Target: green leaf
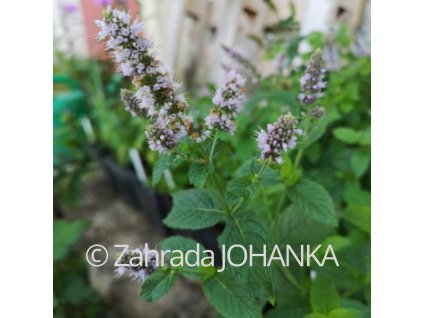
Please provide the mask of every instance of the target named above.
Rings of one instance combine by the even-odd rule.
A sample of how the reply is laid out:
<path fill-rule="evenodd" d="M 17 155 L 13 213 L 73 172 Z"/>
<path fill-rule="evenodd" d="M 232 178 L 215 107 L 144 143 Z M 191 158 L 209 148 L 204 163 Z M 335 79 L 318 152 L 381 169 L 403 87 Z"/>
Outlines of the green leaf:
<path fill-rule="evenodd" d="M 93 291 L 89 285 L 85 282 L 83 278 L 75 274 L 68 274 L 70 276 L 65 277 L 66 283 L 63 287 L 65 287 L 61 291 L 60 297 L 60 301 L 65 303 L 70 304 L 75 306 L 80 304 L 84 301 L 88 299 L 94 295 Z"/>
<path fill-rule="evenodd" d="M 276 307 L 270 310 L 265 314 L 264 318 L 301 318 L 309 312 L 310 312 L 310 306 L 308 298 L 304 297 L 305 296 L 295 294 L 283 293 L 283 295 L 280 295 L 280 299 L 277 299 L 276 303 Z"/>
<path fill-rule="evenodd" d="M 344 142 L 344 143 L 351 144 L 359 144 L 365 146 L 366 146 L 370 145 L 371 141 L 371 133 L 370 128 L 367 128 L 363 130 L 359 131 L 357 131 L 351 128 L 347 127 L 338 127 L 333 130 L 333 133 L 337 139 Z"/>
<path fill-rule="evenodd" d="M 82 233 L 88 226 L 89 222 L 85 220 L 78 220 L 71 222 L 66 221 L 62 220 L 55 220 L 53 224 L 53 233 L 54 237 L 53 244 L 53 260 L 58 261 L 64 259 L 68 254 L 72 245 L 78 241 Z"/>
<path fill-rule="evenodd" d="M 371 211 L 369 206 L 353 205 L 352 205 L 345 209 L 344 213 L 344 217 L 350 222 L 362 230 L 367 233 L 370 233 L 371 227 Z"/>
<path fill-rule="evenodd" d="M 357 144 L 360 138 L 360 133 L 351 128 L 347 127 L 338 127 L 340 128 L 335 128 L 333 131 L 334 136 L 339 140 L 345 143 L 350 144 Z"/>
<path fill-rule="evenodd" d="M 298 210 L 293 204 L 284 210 L 281 216 L 279 225 L 280 231 L 280 237 L 279 241 L 285 244 L 295 245 L 306 244 L 314 244 L 322 241 L 326 237 L 334 231 L 334 227 L 322 223 L 307 215 Z"/>
<path fill-rule="evenodd" d="M 205 256 L 204 252 L 205 248 L 200 244 L 194 240 L 190 238 L 179 236 L 172 236 L 160 242 L 160 246 L 162 251 L 173 251 L 177 250 L 183 253 L 185 259 L 185 253 L 189 251 L 197 251 L 197 243 L 198 245 L 199 257 L 201 262 L 201 258 Z M 188 278 L 203 278 L 208 276 L 214 273 L 215 269 L 211 266 L 203 267 L 205 266 L 194 266 L 192 267 L 187 264 L 185 266 L 180 268 L 181 272 Z M 191 264 L 195 264 L 197 260 L 195 254 L 189 253 L 187 261 Z M 184 273 L 184 269 L 190 270 Z M 173 254 L 167 254 L 171 256 Z"/>
<path fill-rule="evenodd" d="M 237 204 L 242 197 L 246 201 L 255 197 L 259 190 L 259 183 L 253 181 L 249 176 L 243 176 L 245 177 L 240 177 L 233 180 L 228 183 L 226 196 L 226 200 L 231 207 Z"/>
<path fill-rule="evenodd" d="M 283 157 L 283 162 L 281 168 L 281 177 L 284 179 L 288 177 L 291 173 L 293 168 L 293 164 L 292 161 L 289 156 L 284 154 Z"/>
<path fill-rule="evenodd" d="M 164 223 L 171 228 L 186 229 L 190 229 L 195 230 L 210 227 L 218 223 L 223 215 L 223 211 L 217 208 L 214 204 L 210 196 L 206 190 L 190 189 L 177 192 L 172 195 L 173 199 L 173 206 L 169 215 L 164 219 Z"/>
<path fill-rule="evenodd" d="M 359 313 L 356 310 L 344 308 L 338 308 L 333 310 L 332 310 L 327 317 L 330 318 L 357 318 L 359 317 Z"/>
<path fill-rule="evenodd" d="M 227 249 L 231 246 L 238 244 L 243 246 L 248 251 L 251 244 L 254 253 L 263 253 L 263 245 L 270 241 L 268 227 L 268 225 L 258 218 L 254 213 L 242 211 L 231 216 L 226 222 L 225 229 L 218 239 L 220 247 L 225 245 Z M 273 286 L 270 267 L 263 267 L 263 262 L 262 258 L 258 257 L 253 259 L 253 267 L 246 263 L 245 266 L 237 267 L 227 267 L 225 271 L 231 271 L 244 286 L 256 286 L 250 294 L 255 295 L 258 303 L 263 304 L 266 300 L 270 300 L 274 298 L 274 288 Z M 241 264 L 244 258 L 244 254 L 240 248 L 236 248 L 231 251 L 231 259 L 234 264 Z M 268 245 L 266 246 L 267 252 L 268 256 L 270 252 Z"/>
<path fill-rule="evenodd" d="M 334 285 L 330 279 L 326 277 L 321 276 L 317 276 L 317 278 L 313 281 L 310 292 L 310 299 L 313 312 L 327 314 L 333 310 L 339 308 L 340 304 L 340 299 L 336 289 Z"/>
<path fill-rule="evenodd" d="M 189 172 L 188 174 L 190 183 L 194 185 L 195 187 L 199 188 L 203 188 L 209 174 L 213 173 L 213 165 L 209 164 L 193 163 L 190 167 Z"/>
<path fill-rule="evenodd" d="M 165 295 L 174 285 L 176 282 L 177 277 L 175 273 L 170 270 L 158 270 L 151 275 L 144 283 L 142 287 L 140 295 L 144 300 L 149 301 L 154 301 L 159 299 Z"/>
<path fill-rule="evenodd" d="M 208 300 L 220 314 L 228 318 L 236 317 L 253 318 L 261 317 L 261 309 L 255 302 L 249 289 L 239 283 L 229 271 L 223 271 L 206 280 L 203 285 L 205 295 Z"/>
<path fill-rule="evenodd" d="M 369 165 L 370 161 L 370 154 L 368 151 L 364 150 L 354 151 L 351 157 L 351 166 L 354 173 L 357 177 L 361 177 L 366 171 Z"/>
<path fill-rule="evenodd" d="M 180 162 L 181 161 L 174 156 L 170 155 L 161 155 L 158 159 L 153 168 L 152 178 L 152 182 L 153 186 L 157 184 L 159 182 L 162 175 L 165 170 L 171 167 L 176 167 Z"/>
<path fill-rule="evenodd" d="M 316 182 L 305 179 L 301 179 L 298 183 L 288 189 L 288 196 L 292 202 L 298 209 L 316 220 L 328 225 L 337 226 L 337 222 L 334 203 L 326 190 Z"/>
<path fill-rule="evenodd" d="M 162 250 L 168 250 L 172 251 L 175 250 L 179 250 L 183 252 L 184 253 L 190 250 L 196 250 L 197 244 L 199 244 L 200 255 L 203 253 L 204 249 L 203 245 L 190 238 L 181 236 L 171 236 L 160 242 L 161 251 Z M 195 258 L 194 255 L 190 255 L 189 260 L 190 264 L 191 263 L 195 262 Z"/>
<path fill-rule="evenodd" d="M 371 144 L 371 132 L 370 128 L 367 128 L 361 132 L 359 140 L 359 144 L 365 146 L 367 146 Z"/>
<path fill-rule="evenodd" d="M 350 205 L 359 205 L 370 206 L 371 202 L 371 196 L 369 192 L 360 188 L 360 186 L 356 184 L 348 184 L 345 188 L 344 193 L 343 191 L 343 196 L 346 202 Z"/>

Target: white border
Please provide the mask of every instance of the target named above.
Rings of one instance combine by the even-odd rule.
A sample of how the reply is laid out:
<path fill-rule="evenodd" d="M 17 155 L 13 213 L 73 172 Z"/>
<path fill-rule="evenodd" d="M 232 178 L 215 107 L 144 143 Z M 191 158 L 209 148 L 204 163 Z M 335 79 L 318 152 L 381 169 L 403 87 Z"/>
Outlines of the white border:
<path fill-rule="evenodd" d="M 1 37 L 0 56 L 1 84 L 0 145 L 1 149 L 0 178 L 1 186 L 0 206 L 1 282 L 0 287 L 3 300 L 0 309 L 0 317 L 52 317 L 52 154 L 52 54 L 53 50 L 52 33 L 52 3 L 48 1 L 8 1 L 1 3 L 0 33 Z"/>
<path fill-rule="evenodd" d="M 417 317 L 422 315 L 422 290 L 423 280 L 420 266 L 423 262 L 421 247 L 423 240 L 422 204 L 423 196 L 423 167 L 422 135 L 423 119 L 423 79 L 423 46 L 421 41 L 423 26 L 422 4 L 417 1 L 407 0 L 403 1 L 373 1 L 372 8 L 372 216 L 372 317 Z"/>

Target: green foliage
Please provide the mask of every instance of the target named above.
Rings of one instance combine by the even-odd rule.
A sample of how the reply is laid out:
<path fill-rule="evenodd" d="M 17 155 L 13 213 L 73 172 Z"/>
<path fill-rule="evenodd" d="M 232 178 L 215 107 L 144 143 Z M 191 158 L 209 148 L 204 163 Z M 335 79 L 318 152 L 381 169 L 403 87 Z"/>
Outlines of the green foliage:
<path fill-rule="evenodd" d="M 311 108 L 305 109 L 297 101 L 298 82 L 303 73 L 289 68 L 289 78 L 282 78 L 277 74 L 261 79 L 238 119 L 237 131 L 234 136 L 218 134 L 216 148 L 210 139 L 199 146 L 186 142 L 171 157 L 160 157 L 153 169 L 153 179 L 157 181 L 164 169 L 186 164 L 184 171 L 195 188 L 176 192 L 172 211 L 164 221 L 169 227 L 195 230 L 222 224 L 225 228 L 218 238 L 220 248 L 236 245 L 247 247 L 251 245 L 254 251 L 261 252 L 264 247 L 269 255 L 274 243 L 283 248 L 289 245 L 297 251 L 304 244 L 329 246 L 333 248 L 341 267 L 325 263 L 324 267 L 311 266 L 318 278 L 311 279 L 309 269 L 294 265 L 285 268 L 276 263 L 269 267 L 263 266 L 261 257 L 254 259 L 253 266 L 228 267 L 221 273 L 218 267 L 197 268 L 173 267 L 175 271 L 189 278 L 201 279 L 207 299 L 222 317 L 261 317 L 266 304 L 273 307 L 263 315 L 267 317 L 310 318 L 369 317 L 370 186 L 369 182 L 370 158 L 370 88 L 368 79 L 370 75 L 369 58 L 356 57 L 349 51 L 350 39 L 343 27 L 334 38 L 336 47 L 344 61 L 341 68 L 328 74 L 328 88 L 321 102 L 325 109 L 323 117 L 311 118 L 309 113 Z M 296 150 L 284 152 L 282 165 L 257 159 L 257 143 L 252 137 L 257 129 L 275 121 L 280 114 L 289 111 L 299 118 L 304 134 L 300 139 Z M 273 58 L 282 51 L 293 58 L 297 54 L 295 44 L 300 38 L 290 35 L 282 42 L 269 45 L 266 59 Z M 180 237 L 172 237 L 161 243 L 171 249 L 194 249 L 196 241 Z M 322 33 L 314 33 L 307 37 L 312 47 L 324 50 L 328 40 Z M 244 254 L 241 248 L 233 248 L 231 258 L 234 263 L 243 263 Z M 272 32 L 286 35 L 288 21 L 273 25 Z M 321 259 L 325 253 L 320 249 L 316 256 Z M 208 99 L 199 104 L 210 106 Z M 301 57 L 306 60 L 311 55 L 306 53 Z M 286 67 L 290 67 L 289 59 Z"/>
<path fill-rule="evenodd" d="M 219 313 L 225 317 L 248 317 L 252 318 L 261 317 L 261 311 L 259 306 L 255 302 L 250 291 L 236 279 L 230 271 L 223 271 L 206 280 L 203 285 L 205 295 L 208 300 L 216 309 Z"/>
<path fill-rule="evenodd" d="M 208 192 L 205 190 L 189 189 L 191 190 L 184 190 L 173 194 L 173 207 L 170 213 L 163 222 L 171 228 L 188 229 L 200 229 L 209 227 L 218 223 L 222 216 L 223 211 L 216 206 Z"/>
<path fill-rule="evenodd" d="M 189 177 L 189 180 L 191 184 L 198 188 L 203 188 L 206 182 L 208 176 L 212 173 L 214 168 L 212 164 L 206 163 L 195 163 L 190 166 L 190 168 L 188 173 Z"/>
<path fill-rule="evenodd" d="M 81 220 L 70 222 L 63 220 L 54 220 L 53 227 L 54 240 L 53 251 L 53 279 L 53 307 L 54 317 L 67 317 L 75 315 L 92 318 L 100 316 L 102 306 L 99 298 L 89 284 L 87 266 L 84 256 L 79 254 L 73 247 L 78 241 L 84 231 L 88 227 L 88 222 Z"/>
<path fill-rule="evenodd" d="M 302 179 L 292 187 L 288 189 L 288 196 L 299 210 L 313 218 L 325 224 L 336 226 L 337 222 L 335 208 L 334 204 L 329 194 L 322 186 L 315 182 L 306 179 Z"/>
<path fill-rule="evenodd" d="M 144 300 L 151 301 L 156 301 L 162 297 L 173 287 L 176 282 L 177 278 L 176 273 L 170 270 L 158 270 L 152 274 L 144 283 L 140 295 Z"/>
<path fill-rule="evenodd" d="M 53 251 L 53 257 L 54 261 L 60 261 L 67 257 L 73 244 L 79 240 L 80 236 L 84 230 L 88 227 L 89 223 L 84 220 L 78 220 L 70 222 L 63 220 L 55 220 L 53 224 L 53 234 L 54 238 Z"/>
<path fill-rule="evenodd" d="M 311 286 L 310 297 L 312 310 L 318 313 L 327 314 L 333 310 L 339 308 L 340 302 L 339 296 L 335 287 L 331 281 L 327 278 L 318 276 Z"/>

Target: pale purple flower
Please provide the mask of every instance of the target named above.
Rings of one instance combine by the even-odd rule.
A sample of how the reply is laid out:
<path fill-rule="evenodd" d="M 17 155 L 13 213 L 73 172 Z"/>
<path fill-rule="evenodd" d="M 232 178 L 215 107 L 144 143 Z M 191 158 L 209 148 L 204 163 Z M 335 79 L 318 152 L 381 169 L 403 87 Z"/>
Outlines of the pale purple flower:
<path fill-rule="evenodd" d="M 160 264 L 159 254 L 158 250 L 150 249 L 149 248 L 147 243 L 143 248 L 137 248 L 126 252 L 120 260 L 119 264 L 114 271 L 115 275 L 115 278 L 119 278 L 128 272 L 128 276 L 133 280 L 135 280 L 139 283 L 142 283 L 152 274 L 156 271 Z"/>
<path fill-rule="evenodd" d="M 169 152 L 177 146 L 178 140 L 176 135 L 174 131 L 166 126 L 166 125 L 159 122 L 156 122 L 149 126 L 146 131 L 146 135 L 150 149 L 154 151 L 157 151 L 164 154 Z"/>
<path fill-rule="evenodd" d="M 155 99 L 153 95 L 149 86 L 143 86 L 139 88 L 135 94 L 136 97 L 139 102 L 139 106 L 140 110 L 144 113 L 144 116 L 151 117 L 156 113 L 155 106 L 154 108 L 155 103 Z"/>
<path fill-rule="evenodd" d="M 133 67 L 131 62 L 130 61 L 126 61 L 120 65 L 120 69 L 123 76 L 128 76 L 128 77 L 132 76 L 132 75 L 134 71 L 134 67 Z"/>
<path fill-rule="evenodd" d="M 223 85 L 219 86 L 212 100 L 215 106 L 205 120 L 206 125 L 210 130 L 214 128 L 220 130 L 228 132 L 233 135 L 236 127 L 235 120 L 240 111 L 241 108 L 245 102 L 245 96 L 244 91 L 245 79 L 240 74 L 233 70 L 228 72 L 228 74 Z"/>
<path fill-rule="evenodd" d="M 282 152 L 285 152 L 296 147 L 297 136 L 302 134 L 302 130 L 297 128 L 298 122 L 296 118 L 290 113 L 280 116 L 278 120 L 273 124 L 268 124 L 266 131 L 262 129 L 257 133 L 257 141 L 258 147 L 261 152 L 261 158 L 265 160 L 268 159 L 279 163 L 283 162 L 281 155 Z"/>
<path fill-rule="evenodd" d="M 134 115 L 146 117 L 152 122 L 145 132 L 151 149 L 163 153 L 171 151 L 176 147 L 182 137 L 189 135 L 195 140 L 199 140 L 203 133 L 194 128 L 192 119 L 188 114 L 188 106 L 181 94 L 176 94 L 180 84 L 175 82 L 171 72 L 156 58 L 156 54 L 153 50 L 153 42 L 145 35 L 143 24 L 138 21 L 131 22 L 131 18 L 126 12 L 112 9 L 109 5 L 104 14 L 104 19 L 96 22 L 100 30 L 98 37 L 99 40 L 107 39 L 106 47 L 110 52 L 123 76 L 131 77 L 136 88 L 136 92 L 132 96 L 126 92 L 122 98 L 126 97 L 125 103 L 126 109 Z M 226 102 L 234 104 L 240 101 L 233 100 Z"/>
<path fill-rule="evenodd" d="M 325 70 L 323 67 L 323 61 L 321 51 L 317 51 L 319 52 L 314 53 L 311 59 L 307 65 L 305 73 L 300 81 L 301 87 L 301 92 L 299 96 L 300 102 L 304 105 L 309 105 L 315 102 L 319 98 L 323 95 L 322 92 L 326 85 L 326 84 L 323 80 L 324 78 Z"/>

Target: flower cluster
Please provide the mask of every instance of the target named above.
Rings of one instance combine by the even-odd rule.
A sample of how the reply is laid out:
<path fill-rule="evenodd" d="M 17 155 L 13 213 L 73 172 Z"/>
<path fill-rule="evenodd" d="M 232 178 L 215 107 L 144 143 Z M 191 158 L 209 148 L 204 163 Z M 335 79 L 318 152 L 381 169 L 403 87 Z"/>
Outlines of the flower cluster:
<path fill-rule="evenodd" d="M 245 83 L 245 79 L 240 74 L 233 70 L 230 70 L 223 85 L 218 88 L 212 100 L 215 106 L 205 120 L 207 126 L 210 130 L 214 128 L 233 134 L 236 128 L 235 121 L 236 117 L 239 113 L 245 101 L 244 87 Z"/>
<path fill-rule="evenodd" d="M 115 277 L 119 278 L 126 273 L 128 273 L 129 277 L 134 280 L 140 283 L 144 282 L 149 276 L 155 272 L 160 263 L 159 260 L 159 253 L 157 250 L 149 249 L 147 244 L 145 244 L 144 248 L 138 248 L 125 252 L 125 253 L 120 260 L 120 264 L 115 271 Z"/>
<path fill-rule="evenodd" d="M 267 124 L 267 131 L 262 129 L 258 132 L 257 137 L 258 146 L 261 151 L 261 158 L 282 163 L 281 152 L 284 151 L 295 148 L 296 144 L 297 136 L 302 134 L 302 130 L 297 128 L 298 122 L 296 118 L 290 113 L 280 116 L 278 120 L 273 124 Z"/>
<path fill-rule="evenodd" d="M 99 41 L 108 38 L 106 47 L 117 64 L 121 75 L 131 77 L 136 89 L 135 94 L 124 90 L 121 95 L 126 108 L 132 115 L 145 117 L 153 123 L 147 129 L 146 135 L 151 149 L 162 153 L 166 153 L 174 149 L 182 137 L 189 135 L 195 140 L 200 141 L 200 133 L 194 129 L 192 119 L 188 114 L 188 107 L 183 95 L 176 93 L 180 85 L 174 81 L 172 75 L 156 57 L 151 40 L 145 36 L 143 24 L 137 21 L 131 22 L 131 16 L 125 12 L 108 7 L 104 14 L 104 19 L 96 21 L 100 31 L 98 37 Z"/>
<path fill-rule="evenodd" d="M 301 79 L 301 92 L 299 98 L 300 102 L 304 105 L 309 105 L 315 102 L 318 98 L 322 96 L 322 90 L 326 87 L 326 83 L 323 81 L 325 70 L 323 67 L 323 61 L 321 51 L 317 51 L 319 52 L 314 53 L 306 68 L 305 73 Z"/>

